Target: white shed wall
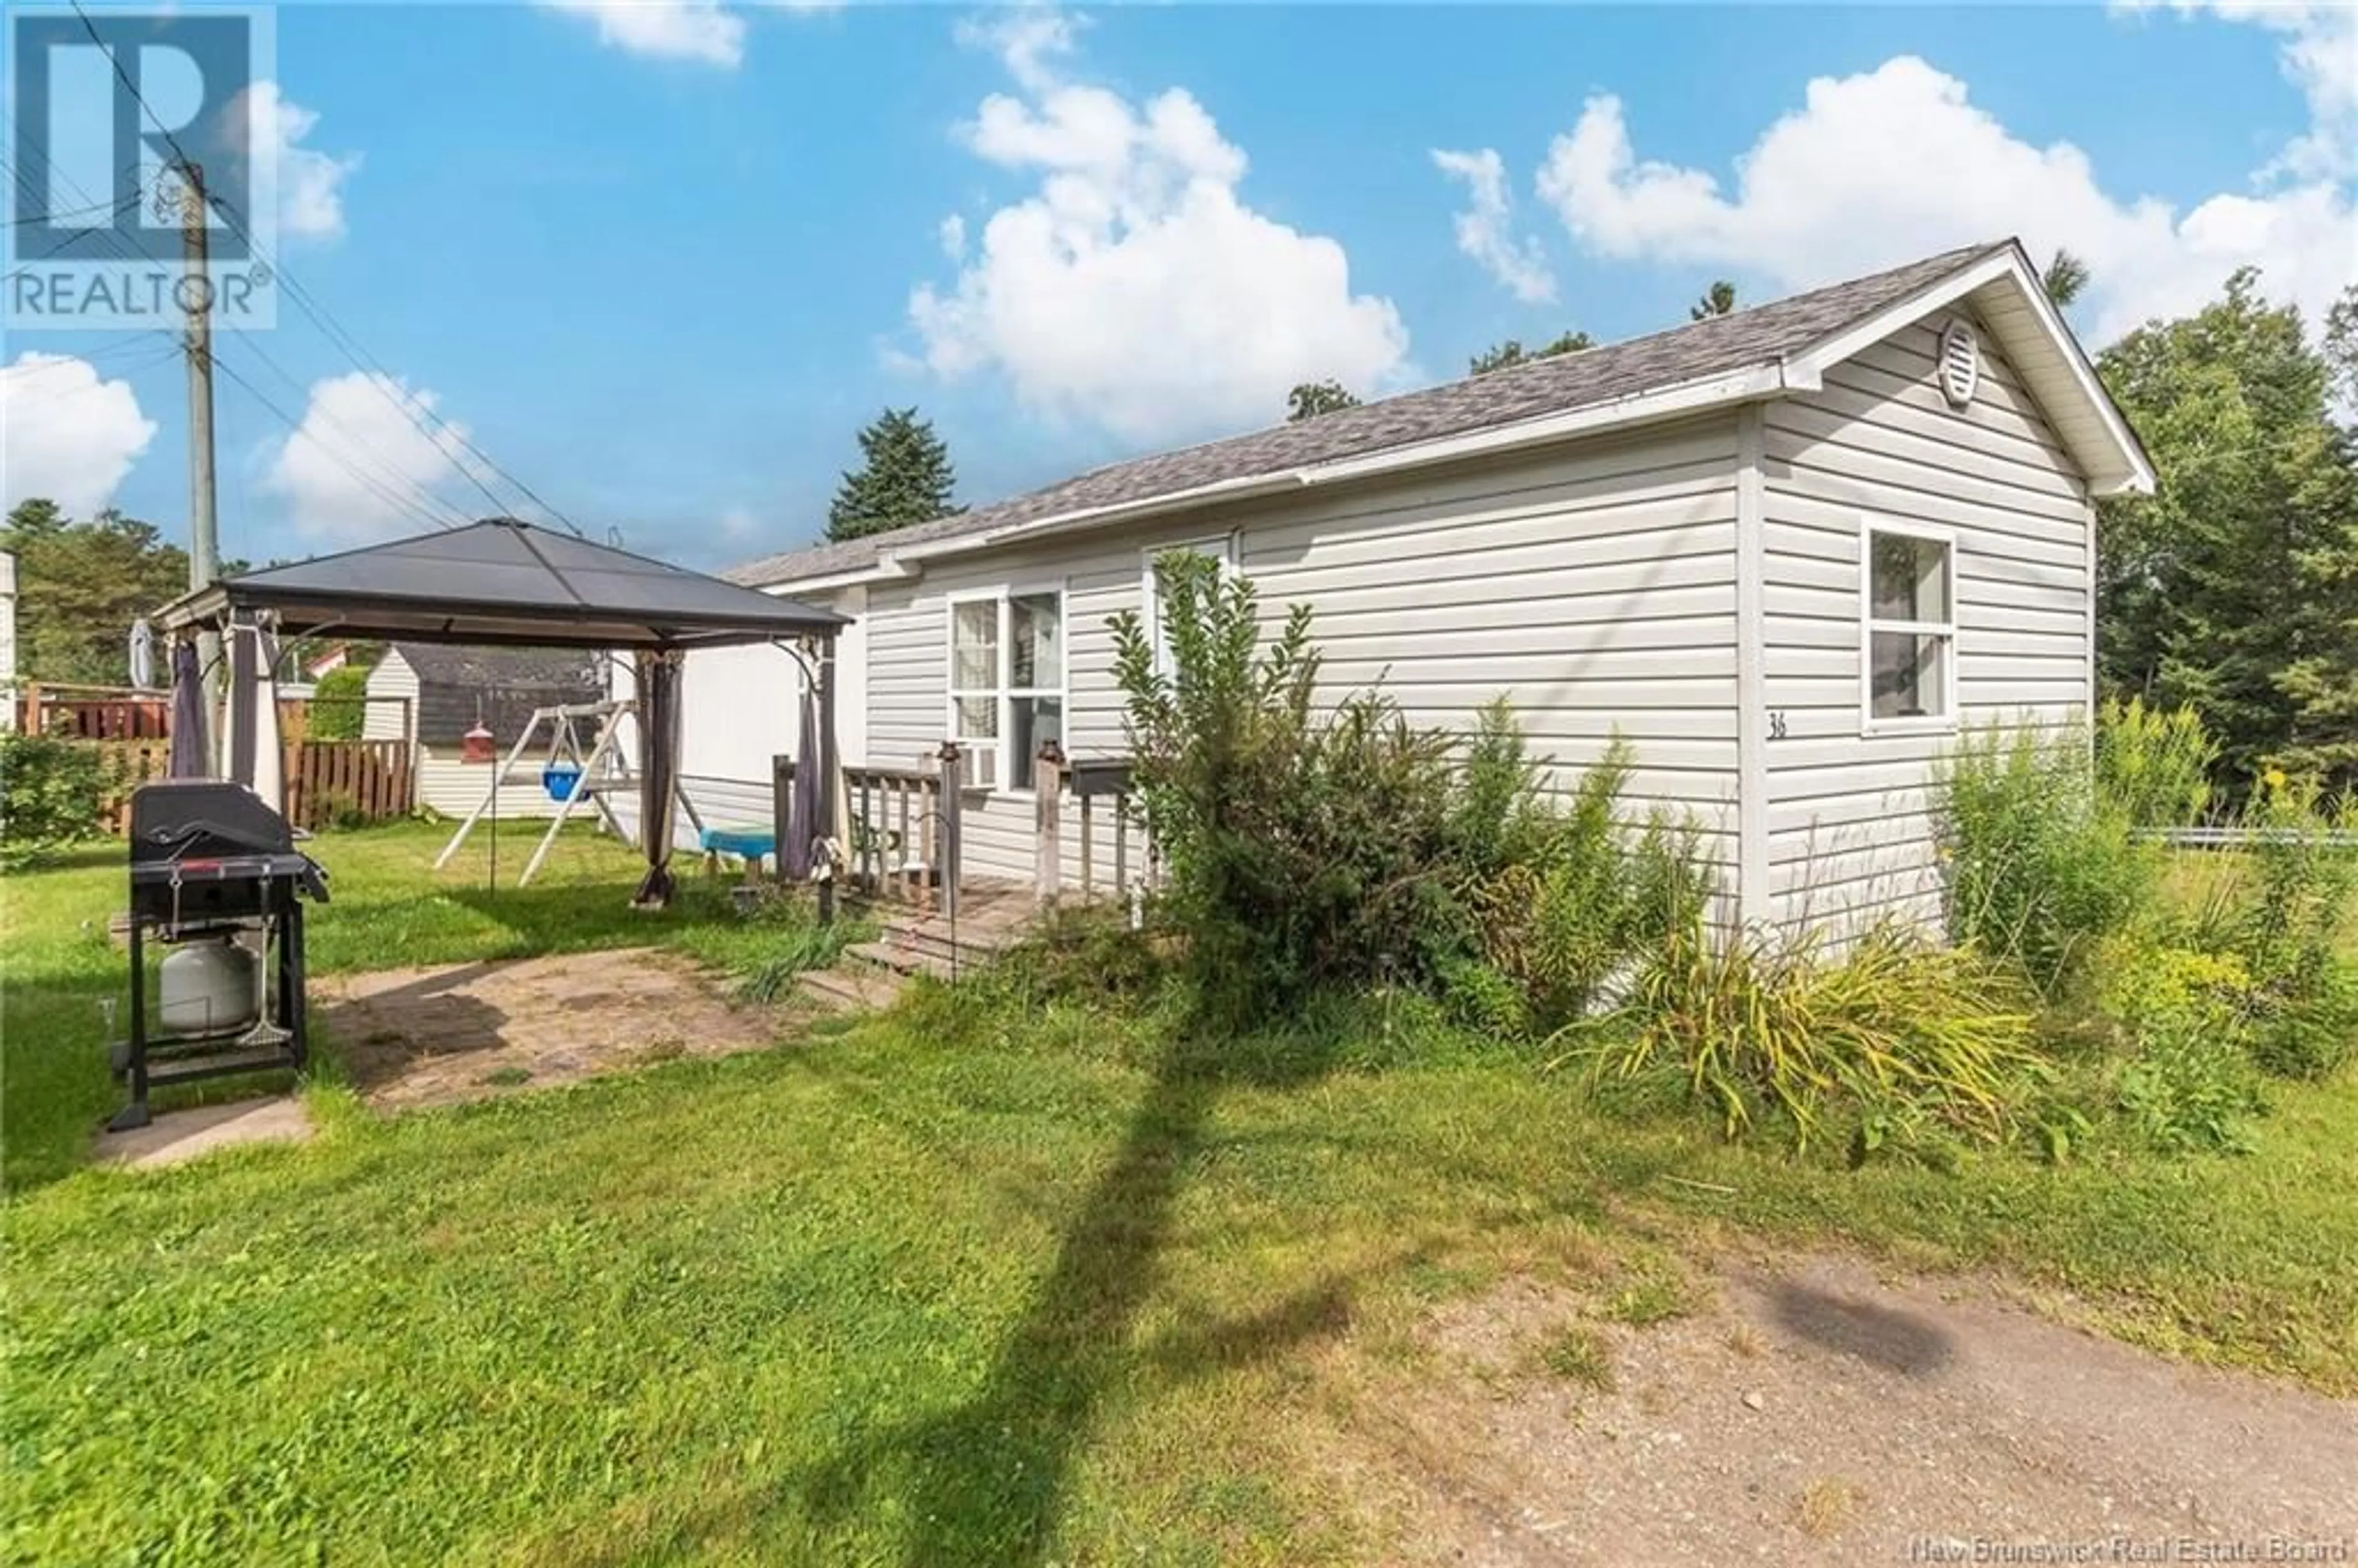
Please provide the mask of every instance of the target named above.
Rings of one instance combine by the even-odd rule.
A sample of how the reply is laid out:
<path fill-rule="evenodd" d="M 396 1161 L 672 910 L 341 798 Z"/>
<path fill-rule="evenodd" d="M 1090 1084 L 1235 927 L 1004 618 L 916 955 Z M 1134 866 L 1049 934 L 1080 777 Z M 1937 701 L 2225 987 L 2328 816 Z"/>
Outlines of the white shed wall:
<path fill-rule="evenodd" d="M 2014 372 L 1982 332 L 1983 373 L 1969 407 L 1952 409 L 1933 379 L 1937 337 L 1945 315 L 1909 327 L 1828 372 L 1823 391 L 1764 406 L 1764 701 L 1786 732 L 1766 741 L 1771 921 L 1789 926 L 1815 920 L 1852 930 L 1883 915 L 1931 924 L 1939 921 L 1941 878 L 1928 812 L 1928 782 L 1954 734 L 1862 734 L 1860 529 L 1870 516 L 1953 530 L 1958 701 L 1963 722 L 2064 723 L 2087 711 L 2093 697 L 2091 508 L 2084 482 Z"/>
<path fill-rule="evenodd" d="M 370 740 L 405 740 L 414 736 L 419 682 L 414 669 L 397 652 L 388 650 L 366 680 L 362 738 Z"/>

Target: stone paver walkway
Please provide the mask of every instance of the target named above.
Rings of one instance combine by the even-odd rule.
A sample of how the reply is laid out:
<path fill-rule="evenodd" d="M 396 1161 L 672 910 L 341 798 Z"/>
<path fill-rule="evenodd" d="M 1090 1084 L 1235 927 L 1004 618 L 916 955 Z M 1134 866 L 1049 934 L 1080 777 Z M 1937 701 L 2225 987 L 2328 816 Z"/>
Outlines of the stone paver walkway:
<path fill-rule="evenodd" d="M 778 1021 L 774 1011 L 732 1006 L 692 964 L 665 950 L 641 948 L 382 971 L 335 978 L 316 985 L 315 1015 L 330 1033 L 359 1093 L 372 1105 L 390 1108 L 460 1103 L 687 1055 L 714 1055 L 763 1047 L 773 1040 Z"/>

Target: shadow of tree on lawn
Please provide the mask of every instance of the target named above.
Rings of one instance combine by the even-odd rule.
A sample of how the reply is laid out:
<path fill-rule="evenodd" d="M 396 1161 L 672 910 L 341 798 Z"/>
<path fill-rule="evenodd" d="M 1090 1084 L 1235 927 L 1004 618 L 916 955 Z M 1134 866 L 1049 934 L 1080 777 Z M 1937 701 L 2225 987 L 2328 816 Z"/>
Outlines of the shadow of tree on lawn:
<path fill-rule="evenodd" d="M 1133 1344 L 1136 1321 L 1155 1289 L 1178 1195 L 1205 1141 L 1217 1098 L 1230 1082 L 1306 1082 L 1325 1069 L 1303 1054 L 1246 1062 L 1184 1045 L 1168 1052 L 1128 1121 L 1121 1142 L 1060 1238 L 1055 1260 L 974 1394 L 950 1411 L 856 1436 L 823 1461 L 724 1501 L 668 1533 L 676 1546 L 792 1518 L 787 1533 L 841 1546 L 848 1526 L 893 1517 L 904 1520 L 899 1559 L 914 1566 L 972 1563 L 1030 1564 L 1044 1562 L 1055 1538 L 1082 1444 L 1109 1401 L 1126 1385 L 1178 1383 L 1267 1358 L 1340 1332 L 1349 1321 L 1349 1281 L 1335 1274 L 1258 1309 Z"/>

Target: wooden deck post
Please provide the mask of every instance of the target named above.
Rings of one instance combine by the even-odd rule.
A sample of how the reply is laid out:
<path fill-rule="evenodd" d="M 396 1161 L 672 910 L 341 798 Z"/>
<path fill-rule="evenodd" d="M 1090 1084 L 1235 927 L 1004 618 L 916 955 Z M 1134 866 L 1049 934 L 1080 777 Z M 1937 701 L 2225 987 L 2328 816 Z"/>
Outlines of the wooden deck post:
<path fill-rule="evenodd" d="M 1061 802 L 1065 773 L 1065 756 L 1055 740 L 1044 741 L 1034 761 L 1035 775 L 1035 903 L 1052 904 L 1058 895 L 1061 874 Z"/>

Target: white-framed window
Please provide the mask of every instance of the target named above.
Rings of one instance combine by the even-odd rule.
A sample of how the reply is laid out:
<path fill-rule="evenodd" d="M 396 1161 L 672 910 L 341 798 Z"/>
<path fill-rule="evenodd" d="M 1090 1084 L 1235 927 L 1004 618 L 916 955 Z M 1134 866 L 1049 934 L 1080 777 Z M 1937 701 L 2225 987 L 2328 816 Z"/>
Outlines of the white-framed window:
<path fill-rule="evenodd" d="M 1228 579 L 1238 570 L 1236 535 L 1232 533 L 1152 546 L 1142 552 L 1141 573 L 1142 617 L 1152 637 L 1157 671 L 1168 675 L 1171 670 L 1171 658 L 1156 569 L 1156 563 L 1165 556 L 1192 554 L 1208 557 L 1217 561 L 1222 579 Z"/>
<path fill-rule="evenodd" d="M 1869 517 L 1861 530 L 1862 727 L 1871 732 L 1946 730 L 1956 723 L 1955 540 L 1948 530 Z"/>
<path fill-rule="evenodd" d="M 1037 753 L 1045 741 L 1063 741 L 1065 687 L 1065 595 L 1062 587 L 1030 589 L 1001 589 L 948 596 L 947 726 L 966 759 L 965 781 L 979 787 L 1026 791 L 1033 787 Z"/>

